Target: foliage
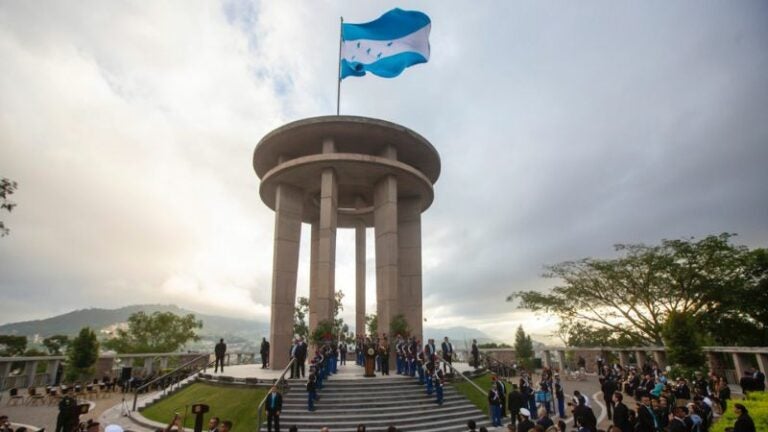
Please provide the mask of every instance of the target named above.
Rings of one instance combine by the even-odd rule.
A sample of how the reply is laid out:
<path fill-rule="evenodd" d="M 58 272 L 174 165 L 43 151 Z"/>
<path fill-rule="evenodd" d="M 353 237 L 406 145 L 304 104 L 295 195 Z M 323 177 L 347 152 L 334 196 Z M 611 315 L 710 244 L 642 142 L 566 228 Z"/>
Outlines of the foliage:
<path fill-rule="evenodd" d="M 131 315 L 128 320 L 128 329 L 118 329 L 116 337 L 106 342 L 105 346 L 120 353 L 161 353 L 177 351 L 189 341 L 196 341 L 200 339 L 195 330 L 202 328 L 202 322 L 196 319 L 193 313 L 182 317 L 169 312 L 155 312 L 149 316 L 143 312 L 138 312 Z"/>
<path fill-rule="evenodd" d="M 530 335 L 526 335 L 521 324 L 516 331 L 514 348 L 515 348 L 516 359 L 519 364 L 526 368 L 532 368 L 534 354 L 533 345 Z"/>
<path fill-rule="evenodd" d="M 143 416 L 167 425 L 173 418 L 175 412 L 180 412 L 184 427 L 190 430 L 194 427 L 195 416 L 191 412 L 179 407 L 189 407 L 197 403 L 204 403 L 210 406 L 209 412 L 205 414 L 203 424 L 207 425 L 211 416 L 218 416 L 221 420 L 231 420 L 234 426 L 233 431 L 251 431 L 256 430 L 256 417 L 254 410 L 266 395 L 269 387 L 243 388 L 238 388 L 230 386 L 219 386 L 201 383 L 195 383 L 141 411 Z"/>
<path fill-rule="evenodd" d="M 478 344 L 478 348 L 491 348 L 489 349 L 498 348 L 512 348 L 512 346 L 508 344 L 502 342 L 502 343 L 491 342 L 489 343 Z"/>
<path fill-rule="evenodd" d="M 702 326 L 701 331 L 709 334 L 714 343 L 752 345 L 768 339 L 768 254 L 765 249 L 751 250 L 731 243 L 732 234 L 711 235 L 702 239 L 662 240 L 660 245 L 622 244 L 614 246 L 620 256 L 612 259 L 585 258 L 577 261 L 568 261 L 546 267 L 545 277 L 557 279 L 562 282 L 549 293 L 534 291 L 517 292 L 510 295 L 508 301 L 520 300 L 519 307 L 558 315 L 563 323 L 582 322 L 593 329 L 607 329 L 621 337 L 644 344 L 661 345 L 663 341 L 662 329 L 670 312 L 683 312 L 692 314 Z"/>
<path fill-rule="evenodd" d="M 0 335 L 0 356 L 7 357 L 20 356 L 25 352 L 27 345 L 27 340 L 26 336 Z"/>
<path fill-rule="evenodd" d="M 395 337 L 398 335 L 405 337 L 410 337 L 410 331 L 408 323 L 403 314 L 398 314 L 392 318 L 390 325 L 390 333 L 391 337 Z"/>
<path fill-rule="evenodd" d="M 705 358 L 701 348 L 701 341 L 700 328 L 697 324 L 693 315 L 689 313 L 672 311 L 669 315 L 663 329 L 663 335 L 667 356 L 667 360 L 672 364 L 687 368 L 699 368 L 705 364 Z"/>
<path fill-rule="evenodd" d="M 306 317 L 309 312 L 309 301 L 307 297 L 299 297 L 298 300 L 297 305 L 295 306 L 293 331 L 294 335 L 297 335 L 306 339 L 308 336 L 309 331 L 308 326 L 306 322 Z"/>
<path fill-rule="evenodd" d="M 98 358 L 99 350 L 99 344 L 95 333 L 88 327 L 84 327 L 77 336 L 72 340 L 67 349 L 66 379 L 71 382 L 85 378 L 93 373 L 93 367 Z"/>
<path fill-rule="evenodd" d="M 62 355 L 62 348 L 69 344 L 70 341 L 68 336 L 58 334 L 60 335 L 55 335 L 45 338 L 42 343 L 46 348 L 50 355 Z"/>
<path fill-rule="evenodd" d="M 755 430 L 760 431 L 768 431 L 768 392 L 752 392 L 747 395 L 746 399 L 737 402 L 746 407 L 755 424 Z M 733 401 L 730 402 L 726 411 L 714 424 L 710 430 L 712 432 L 724 432 L 726 428 L 732 428 L 737 418 L 733 406 Z"/>
<path fill-rule="evenodd" d="M 487 395 L 487 392 L 481 392 L 475 387 L 463 379 L 457 379 L 452 384 L 456 389 L 482 412 L 487 416 L 489 416 L 490 412 Z M 487 373 L 471 379 L 471 380 L 481 388 L 484 389 L 490 390 L 491 386 L 491 375 Z M 509 385 L 506 388 L 511 389 Z"/>
<path fill-rule="evenodd" d="M 637 337 L 631 335 L 618 333 L 612 329 L 605 327 L 597 327 L 591 326 L 579 321 L 574 322 L 561 322 L 556 334 L 563 342 L 566 346 L 585 347 L 630 347 L 642 345 L 644 341 Z"/>
<path fill-rule="evenodd" d="M 8 199 L 8 196 L 14 193 L 18 186 L 17 182 L 11 180 L 3 177 L 4 178 L 0 178 L 0 210 L 4 210 L 11 212 L 16 205 L 16 204 Z M 0 220 L 0 238 L 9 234 L 9 229 L 5 227 L 4 223 Z"/>
<path fill-rule="evenodd" d="M 333 322 L 329 320 L 321 320 L 318 324 L 314 331 L 310 334 L 310 342 L 315 345 L 319 345 L 333 340 L 335 333 L 334 329 Z"/>
<path fill-rule="evenodd" d="M 366 315 L 365 319 L 368 332 L 369 335 L 373 335 L 377 334 L 378 330 L 378 318 L 377 314 L 372 314 L 370 315 Z"/>
<path fill-rule="evenodd" d="M 48 353 L 39 349 L 35 348 L 28 348 L 23 354 L 24 357 L 41 357 L 46 356 L 49 354 Z"/>

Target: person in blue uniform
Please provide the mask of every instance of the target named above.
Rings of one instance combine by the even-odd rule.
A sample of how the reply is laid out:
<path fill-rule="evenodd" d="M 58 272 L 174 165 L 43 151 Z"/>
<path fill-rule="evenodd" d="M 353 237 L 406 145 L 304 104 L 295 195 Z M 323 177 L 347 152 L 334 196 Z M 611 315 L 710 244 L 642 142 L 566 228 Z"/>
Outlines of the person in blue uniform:
<path fill-rule="evenodd" d="M 314 402 L 317 398 L 316 389 L 316 379 L 314 373 L 310 372 L 306 386 L 307 394 L 307 407 L 308 411 L 313 411 L 315 410 L 314 406 Z"/>
<path fill-rule="evenodd" d="M 499 390 L 499 382 L 494 380 L 488 393 L 488 400 L 491 412 L 492 423 L 494 427 L 499 427 L 502 425 L 501 420 L 502 417 L 501 412 L 501 398 Z"/>

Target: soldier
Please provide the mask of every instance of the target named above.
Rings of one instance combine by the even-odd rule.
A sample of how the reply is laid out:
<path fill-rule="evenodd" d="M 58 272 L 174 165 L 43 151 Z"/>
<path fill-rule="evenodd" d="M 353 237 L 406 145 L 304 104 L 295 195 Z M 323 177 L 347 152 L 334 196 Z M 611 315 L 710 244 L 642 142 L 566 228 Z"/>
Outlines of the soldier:
<path fill-rule="evenodd" d="M 426 379 L 426 392 L 428 396 L 431 396 L 433 392 L 434 382 L 435 367 L 433 362 L 427 362 Z"/>
<path fill-rule="evenodd" d="M 404 371 L 404 342 L 401 335 L 397 335 L 395 348 L 396 354 L 396 372 L 398 375 L 402 375 Z"/>
<path fill-rule="evenodd" d="M 501 412 L 502 400 L 499 389 L 499 381 L 495 381 L 495 376 L 488 394 L 488 400 L 491 411 L 492 423 L 494 427 L 501 427 L 501 420 L 502 416 Z"/>
<path fill-rule="evenodd" d="M 416 369 L 418 374 L 419 380 L 419 384 L 422 385 L 424 384 L 424 374 L 425 376 L 424 369 L 425 357 L 423 351 L 419 351 L 417 356 L 416 365 Z"/>
<path fill-rule="evenodd" d="M 442 405 L 444 398 L 443 392 L 444 378 L 445 376 L 443 372 L 440 368 L 436 368 L 435 375 L 434 373 L 435 379 L 435 383 L 436 401 L 438 405 Z"/>
<path fill-rule="evenodd" d="M 307 407 L 308 411 L 313 411 L 315 410 L 314 406 L 314 402 L 317 398 L 316 389 L 316 379 L 314 374 L 311 370 L 312 368 L 310 365 L 310 372 L 306 386 L 307 394 Z"/>

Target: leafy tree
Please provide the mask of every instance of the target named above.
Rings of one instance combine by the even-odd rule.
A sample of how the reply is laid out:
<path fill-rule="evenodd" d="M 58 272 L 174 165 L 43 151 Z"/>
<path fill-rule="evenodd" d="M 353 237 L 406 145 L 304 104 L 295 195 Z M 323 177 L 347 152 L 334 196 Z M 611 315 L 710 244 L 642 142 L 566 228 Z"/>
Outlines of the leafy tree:
<path fill-rule="evenodd" d="M 306 321 L 306 317 L 309 312 L 309 301 L 307 297 L 299 297 L 297 304 L 295 307 L 293 333 L 306 339 L 307 339 L 309 332 L 308 326 Z"/>
<path fill-rule="evenodd" d="M 64 335 L 54 335 L 44 339 L 42 343 L 46 348 L 50 355 L 62 355 L 62 348 L 69 344 L 70 341 L 68 336 Z"/>
<path fill-rule="evenodd" d="M 88 327 L 84 327 L 79 333 L 78 336 L 74 338 L 68 346 L 67 351 L 67 362 L 65 374 L 67 380 L 71 382 L 85 379 L 93 373 L 93 367 L 98 358 L 99 348 L 99 344 L 95 332 Z"/>
<path fill-rule="evenodd" d="M 692 314 L 681 312 L 671 312 L 668 317 L 663 329 L 663 336 L 667 354 L 667 358 L 671 364 L 687 368 L 695 369 L 700 368 L 705 364 L 705 358 L 701 348 L 701 333 L 700 328 Z"/>
<path fill-rule="evenodd" d="M 517 362 L 527 368 L 531 366 L 533 362 L 534 354 L 533 345 L 531 337 L 524 332 L 522 325 L 520 325 L 516 331 L 514 348 L 515 350 Z"/>
<path fill-rule="evenodd" d="M 179 316 L 169 312 L 155 312 L 149 316 L 143 312 L 138 312 L 131 315 L 128 320 L 128 329 L 118 329 L 116 337 L 106 342 L 105 346 L 120 353 L 161 353 L 177 351 L 189 341 L 196 341 L 200 339 L 195 330 L 202 328 L 202 321 L 196 319 L 193 313 L 185 316 Z"/>
<path fill-rule="evenodd" d="M 16 205 L 16 204 L 8 199 L 9 196 L 14 193 L 18 186 L 17 182 L 11 180 L 3 177 L 4 178 L 0 178 L 0 210 L 4 210 L 11 212 Z M 9 234 L 9 229 L 5 227 L 4 223 L 0 220 L 0 238 Z"/>
<path fill-rule="evenodd" d="M 49 355 L 46 352 L 36 348 L 28 348 L 23 354 L 24 357 L 41 357 Z"/>
<path fill-rule="evenodd" d="M 334 310 L 333 314 L 334 326 L 337 332 L 343 329 L 345 325 L 343 319 L 340 315 L 343 310 L 343 306 L 342 301 L 345 295 L 344 295 L 343 291 L 340 290 L 335 292 L 334 297 Z"/>
<path fill-rule="evenodd" d="M 573 323 L 562 322 L 556 332 L 557 336 L 562 340 L 565 346 L 582 347 L 630 347 L 642 345 L 644 341 L 638 338 L 616 332 L 609 328 L 603 327 L 594 327 L 578 321 Z"/>
<path fill-rule="evenodd" d="M 18 356 L 22 355 L 25 351 L 27 346 L 27 338 L 24 336 L 4 335 L 0 335 L 0 356 L 9 357 Z"/>
<path fill-rule="evenodd" d="M 373 335 L 377 334 L 378 330 L 378 319 L 377 314 L 372 314 L 370 315 L 366 315 L 365 319 L 366 325 L 368 332 L 368 334 Z"/>
<path fill-rule="evenodd" d="M 319 345 L 325 343 L 330 343 L 335 336 L 333 322 L 329 320 L 321 320 L 318 324 L 314 331 L 310 334 L 310 342 L 315 345 Z"/>
<path fill-rule="evenodd" d="M 390 337 L 395 337 L 398 335 L 405 337 L 410 337 L 410 331 L 408 323 L 403 314 L 398 314 L 392 318 L 390 325 Z"/>
<path fill-rule="evenodd" d="M 648 246 L 643 244 L 615 245 L 619 257 L 612 259 L 587 258 L 548 266 L 544 276 L 562 281 L 549 293 L 527 291 L 514 293 L 508 297 L 508 301 L 520 300 L 520 307 L 558 315 L 565 325 L 578 321 L 585 323 L 586 328 L 596 331 L 600 329 L 614 333 L 619 340 L 658 345 L 663 343 L 663 326 L 671 312 L 691 313 L 701 324 L 701 331 L 709 334 L 715 343 L 753 344 L 768 339 L 768 295 L 765 288 L 768 277 L 768 260 L 765 249 L 750 250 L 743 246 L 733 245 L 730 240 L 734 235 L 725 233 L 720 235 L 712 235 L 702 239 L 662 240 L 660 245 Z M 600 338 L 603 333 L 597 332 L 590 335 Z"/>

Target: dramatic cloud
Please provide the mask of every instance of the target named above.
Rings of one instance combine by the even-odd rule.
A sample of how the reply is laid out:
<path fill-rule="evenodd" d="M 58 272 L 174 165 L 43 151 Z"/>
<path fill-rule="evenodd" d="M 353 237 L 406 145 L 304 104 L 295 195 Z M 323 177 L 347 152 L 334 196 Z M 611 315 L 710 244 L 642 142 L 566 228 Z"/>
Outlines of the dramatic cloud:
<path fill-rule="evenodd" d="M 502 300 L 513 290 L 549 288 L 552 282 L 538 277 L 544 264 L 587 256 L 611 256 L 613 242 L 655 242 L 662 239 L 736 231 L 740 243 L 764 247 L 768 242 L 768 81 L 768 5 L 759 2 L 731 4 L 691 2 L 597 3 L 477 3 L 433 1 L 408 4 L 432 16 L 432 59 L 395 79 L 349 78 L 342 85 L 342 113 L 383 118 L 409 126 L 433 142 L 444 163 L 434 205 L 423 217 L 425 317 L 432 326 L 466 325 L 508 338 L 520 322 L 543 339 L 554 324 L 550 318 L 535 318 Z M 0 173 L 19 182 L 14 213 L 0 215 L 13 232 L 0 241 L 0 294 L 4 307 L 1 322 L 35 318 L 82 307 L 155 302 L 173 303 L 203 311 L 266 319 L 269 313 L 273 214 L 258 198 L 258 181 L 249 163 L 254 146 L 265 133 L 287 121 L 334 112 L 339 15 L 349 22 L 369 21 L 396 4 L 349 2 L 225 2 L 132 3 L 2 2 L 0 6 Z M 337 287 L 345 292 L 346 320 L 354 321 L 354 233 L 339 231 Z M 299 294 L 307 294 L 309 252 L 306 240 L 303 244 Z M 369 236 L 368 309 L 374 309 L 373 242 Z"/>

